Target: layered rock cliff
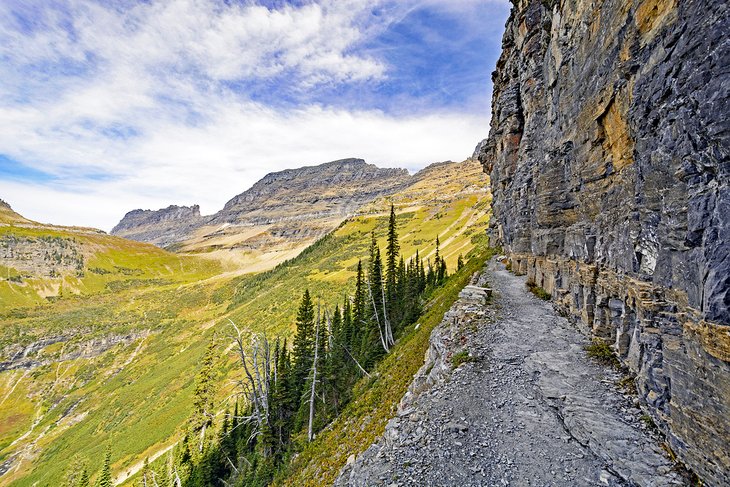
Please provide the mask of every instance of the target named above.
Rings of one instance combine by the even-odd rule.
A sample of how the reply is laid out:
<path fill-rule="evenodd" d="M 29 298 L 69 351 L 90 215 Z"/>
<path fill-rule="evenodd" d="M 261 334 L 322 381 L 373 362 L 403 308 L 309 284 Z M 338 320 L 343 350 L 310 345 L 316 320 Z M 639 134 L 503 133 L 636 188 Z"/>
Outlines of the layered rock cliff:
<path fill-rule="evenodd" d="M 319 165 L 286 170 L 268 174 L 249 189 L 228 201 L 222 210 L 211 216 L 200 216 L 199 206 L 185 207 L 172 206 L 157 211 L 135 210 L 128 213 L 113 230 L 112 234 L 164 247 L 185 242 L 180 248 L 194 251 L 203 249 L 236 248 L 248 250 L 271 246 L 282 241 L 292 240 L 297 241 L 317 238 L 334 228 L 343 218 L 377 197 L 394 193 L 407 185 L 411 179 L 406 169 L 379 168 L 360 159 L 344 159 Z"/>
<path fill-rule="evenodd" d="M 480 162 L 491 175 L 494 204 L 492 232 L 505 249 L 514 270 L 525 274 L 549 292 L 559 308 L 578 319 L 594 336 L 610 340 L 621 360 L 635 375 L 640 398 L 678 456 L 710 485 L 730 485 L 730 188 L 730 40 L 730 4 L 706 0 L 607 0 L 600 2 L 573 0 L 516 0 L 503 39 L 503 51 L 493 75 L 494 87 L 491 128 L 488 140 L 478 148 Z"/>
<path fill-rule="evenodd" d="M 155 211 L 138 209 L 128 212 L 118 224 L 112 229 L 111 234 L 135 240 L 151 243 L 163 247 L 187 238 L 190 233 L 204 222 L 197 204 L 190 207 L 171 205 L 169 207 Z"/>
<path fill-rule="evenodd" d="M 406 169 L 379 168 L 360 159 L 344 159 L 319 165 L 286 170 L 269 174 L 253 185 L 250 189 L 228 201 L 222 210 L 212 217 L 210 223 L 271 223 L 315 217 L 343 215 L 351 214 L 362 205 L 380 196 L 393 193 L 404 187 L 411 179 Z"/>

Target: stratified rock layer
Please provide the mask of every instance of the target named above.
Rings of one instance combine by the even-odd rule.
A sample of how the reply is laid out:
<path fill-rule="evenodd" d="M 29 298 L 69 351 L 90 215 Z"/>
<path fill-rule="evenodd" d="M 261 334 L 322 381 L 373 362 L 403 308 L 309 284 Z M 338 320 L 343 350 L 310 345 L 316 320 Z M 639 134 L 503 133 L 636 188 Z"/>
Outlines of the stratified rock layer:
<path fill-rule="evenodd" d="M 255 240 L 247 239 L 246 247 L 260 248 L 279 238 L 293 241 L 322 236 L 334 228 L 345 217 L 353 213 L 361 206 L 381 196 L 392 194 L 405 187 L 413 179 L 405 169 L 379 168 L 360 159 L 351 158 L 310 166 L 270 173 L 254 184 L 251 188 L 229 200 L 222 210 L 211 216 L 201 216 L 197 205 L 190 207 L 171 206 L 160 210 L 132 210 L 112 230 L 112 234 L 165 247 L 196 238 L 208 240 L 212 237 L 227 238 L 253 226 L 277 225 Z M 212 248 L 222 247 L 219 241 Z"/>
<path fill-rule="evenodd" d="M 550 292 L 560 309 L 580 319 L 595 336 L 611 340 L 622 361 L 636 374 L 640 395 L 676 453 L 710 485 L 730 485 L 730 126 L 727 115 L 730 111 L 730 4 L 706 0 L 608 0 L 601 2 L 569 0 L 517 0 L 507 24 L 501 57 L 495 70 L 491 130 L 488 140 L 478 148 L 479 158 L 491 176 L 494 201 L 493 233 L 508 254 L 513 268 Z"/>
<path fill-rule="evenodd" d="M 111 234 L 139 241 L 147 242 L 163 247 L 186 238 L 191 232 L 204 222 L 197 204 L 189 207 L 185 206 L 170 205 L 169 207 L 158 210 L 145 210 L 139 209 L 128 212 L 120 222 L 112 229 Z"/>

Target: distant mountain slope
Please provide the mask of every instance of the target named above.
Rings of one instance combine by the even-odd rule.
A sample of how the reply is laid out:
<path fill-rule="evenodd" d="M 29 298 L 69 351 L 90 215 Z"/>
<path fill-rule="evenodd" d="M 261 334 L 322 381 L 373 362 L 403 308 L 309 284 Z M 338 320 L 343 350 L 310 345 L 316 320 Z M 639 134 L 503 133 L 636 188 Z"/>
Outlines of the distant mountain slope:
<path fill-rule="evenodd" d="M 31 222 L 12 210 L 11 206 L 6 202 L 0 198 L 0 224 L 25 223 L 31 223 Z"/>
<path fill-rule="evenodd" d="M 363 204 L 383 195 L 390 194 L 406 186 L 411 178 L 405 169 L 381 169 L 360 159 L 345 159 L 314 166 L 286 170 L 269 174 L 255 184 L 248 190 L 227 202 L 222 210 L 211 219 L 209 223 L 226 224 L 267 224 L 290 220 L 301 220 L 326 216 L 342 216 L 353 213 Z"/>
<path fill-rule="evenodd" d="M 59 226 L 34 222 L 25 218 L 12 210 L 9 204 L 0 199 L 0 312 L 16 306 L 47 303 L 52 300 L 77 296 L 112 292 L 122 287 L 142 287 L 149 283 L 157 285 L 163 280 L 173 282 L 211 274 L 220 268 L 217 263 L 192 257 L 173 254 L 151 245 L 108 235 L 100 230 L 91 228 Z"/>
<path fill-rule="evenodd" d="M 475 161 L 434 165 L 421 174 L 409 178 L 410 184 L 397 192 L 376 199 L 317 244 L 286 263 L 266 273 L 238 276 L 205 268 L 195 273 L 203 259 L 165 252 L 150 245 L 99 234 L 93 235 L 104 248 L 116 241 L 117 251 L 112 255 L 102 253 L 101 268 L 117 274 L 86 274 L 97 279 L 130 275 L 98 294 L 48 300 L 44 305 L 0 309 L 0 411 L 0 486 L 60 485 L 66 468 L 76 457 L 87 464 L 92 474 L 100 470 L 106 446 L 111 444 L 113 476 L 131 486 L 138 468 L 179 440 L 180 426 L 192 411 L 191 399 L 201 358 L 207 345 L 216 338 L 222 349 L 227 345 L 231 320 L 252 330 L 291 338 L 298 298 L 306 287 L 329 306 L 348 292 L 360 258 L 366 258 L 371 231 L 376 229 L 379 245 L 384 249 L 387 214 L 391 200 L 397 205 L 401 251 L 405 257 L 433 254 L 437 234 L 450 271 L 455 269 L 459 253 L 465 255 L 482 239 L 488 222 L 488 179 Z M 224 409 L 226 398 L 230 398 L 235 369 L 224 354 L 216 359 L 220 390 L 216 408 Z M 160 263 L 137 277 L 140 262 Z M 87 236 L 75 237 L 86 247 Z M 13 232 L 26 231 L 15 225 Z"/>
<path fill-rule="evenodd" d="M 256 251 L 265 247 L 271 252 L 277 245 L 282 252 L 290 249 L 292 245 L 302 247 L 336 227 L 346 215 L 351 214 L 363 204 L 383 195 L 390 194 L 406 186 L 411 178 L 405 169 L 383 169 L 359 159 L 349 158 L 318 165 L 285 170 L 268 174 L 249 189 L 228 201 L 222 210 L 212 216 L 200 216 L 199 206 L 185 207 L 172 206 L 157 211 L 135 210 L 128 213 L 113 230 L 112 234 L 186 252 L 208 252 L 222 249 L 246 252 Z"/>
<path fill-rule="evenodd" d="M 171 205 L 169 207 L 155 211 L 138 209 L 128 212 L 120 222 L 112 230 L 110 234 L 134 240 L 150 243 L 162 247 L 178 242 L 186 238 L 206 220 L 201 217 L 198 204 L 190 207 Z"/>

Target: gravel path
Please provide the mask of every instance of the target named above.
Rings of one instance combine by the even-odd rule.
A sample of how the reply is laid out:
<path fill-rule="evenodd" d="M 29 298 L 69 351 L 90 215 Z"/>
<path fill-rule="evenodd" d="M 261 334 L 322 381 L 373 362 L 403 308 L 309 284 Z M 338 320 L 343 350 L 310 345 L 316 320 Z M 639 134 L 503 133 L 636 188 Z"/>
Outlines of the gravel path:
<path fill-rule="evenodd" d="M 492 261 L 484 275 L 496 292 L 493 304 L 486 306 L 464 297 L 454 305 L 432 336 L 432 349 L 441 349 L 440 356 L 420 373 L 430 375 L 433 368 L 449 370 L 432 386 L 403 400 L 398 416 L 391 420 L 383 437 L 344 468 L 336 485 L 367 486 L 621 486 L 634 485 L 651 486 L 684 485 L 648 427 L 641 420 L 642 411 L 616 389 L 617 373 L 596 364 L 584 355 L 585 337 L 551 307 L 526 291 L 524 279 L 507 273 L 502 265 Z M 474 359 L 451 371 L 451 356 L 458 350 L 467 350 Z"/>

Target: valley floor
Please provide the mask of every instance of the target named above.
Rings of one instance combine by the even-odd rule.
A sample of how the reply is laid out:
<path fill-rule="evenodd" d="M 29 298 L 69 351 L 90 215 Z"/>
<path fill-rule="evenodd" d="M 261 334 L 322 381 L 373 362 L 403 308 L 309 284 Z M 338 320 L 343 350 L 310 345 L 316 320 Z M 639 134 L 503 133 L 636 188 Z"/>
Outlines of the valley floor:
<path fill-rule="evenodd" d="M 653 433 L 630 395 L 622 393 L 615 385 L 622 375 L 587 358 L 584 348 L 588 341 L 570 322 L 556 314 L 550 305 L 527 292 L 524 278 L 514 276 L 493 260 L 479 282 L 487 281 L 496 293 L 492 305 L 476 304 L 466 296 L 456 302 L 432 336 L 432 351 L 439 348 L 441 357 L 421 371 L 422 377 L 439 368 L 448 371 L 428 389 L 401 403 L 398 416 L 390 421 L 383 437 L 344 469 L 336 485 L 367 486 L 444 486 L 525 485 L 556 486 L 630 485 L 651 486 L 682 485 L 686 484 L 660 446 L 660 439 Z M 472 359 L 450 371 L 455 351 L 468 351 Z"/>

